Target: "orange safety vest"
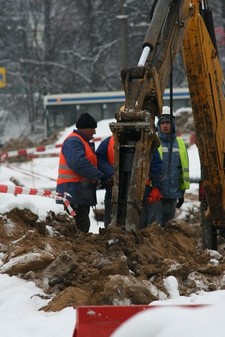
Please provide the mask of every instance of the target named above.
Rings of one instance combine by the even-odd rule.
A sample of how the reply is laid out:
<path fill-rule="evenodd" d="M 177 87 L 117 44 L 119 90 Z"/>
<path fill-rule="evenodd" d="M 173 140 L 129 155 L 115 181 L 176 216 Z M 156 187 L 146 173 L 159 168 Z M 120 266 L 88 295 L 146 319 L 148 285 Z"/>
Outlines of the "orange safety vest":
<path fill-rule="evenodd" d="M 80 182 L 85 180 L 86 178 L 78 174 L 68 167 L 65 157 L 61 150 L 59 158 L 59 164 L 58 175 L 57 184 L 60 184 L 70 182 Z M 97 157 L 95 153 L 93 151 L 88 142 L 83 139 L 79 134 L 75 134 L 73 131 L 66 139 L 70 138 L 75 136 L 81 140 L 85 149 L 85 154 L 86 158 L 90 161 L 90 163 L 96 167 L 97 167 Z"/>
<path fill-rule="evenodd" d="M 114 143 L 114 138 L 112 135 L 111 137 L 108 144 L 107 152 L 107 156 L 109 164 L 113 166 L 114 162 L 114 147 L 115 141 Z"/>

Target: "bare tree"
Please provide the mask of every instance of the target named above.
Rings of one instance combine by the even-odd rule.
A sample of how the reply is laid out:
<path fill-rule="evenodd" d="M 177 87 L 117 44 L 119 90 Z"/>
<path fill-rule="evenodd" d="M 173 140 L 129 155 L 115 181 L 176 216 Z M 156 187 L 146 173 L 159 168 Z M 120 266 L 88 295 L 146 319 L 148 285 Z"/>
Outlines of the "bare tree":
<path fill-rule="evenodd" d="M 10 114 L 14 115 L 16 121 L 20 115 L 27 121 L 26 132 L 36 132 L 37 125 L 41 125 L 43 116 L 42 96 L 47 93 L 58 93 L 91 91 L 114 90 L 122 89 L 120 75 L 121 67 L 136 65 L 141 54 L 142 44 L 150 19 L 151 7 L 154 1 L 118 0 L 65 0 L 61 2 L 57 0 L 0 0 L 1 11 L 0 34 L 0 65 L 7 68 L 7 87 L 0 90 L 0 95 L 9 95 L 10 101 L 6 99 L 2 100 L 3 108 L 10 109 Z M 178 56 L 174 69 L 174 85 L 185 86 L 185 81 L 181 57 Z M 223 0 L 211 1 L 214 12 L 215 23 L 224 26 L 225 20 L 221 15 L 224 10 Z M 221 56 L 221 62 L 224 67 L 225 61 Z M 222 45 L 219 52 L 223 52 Z"/>

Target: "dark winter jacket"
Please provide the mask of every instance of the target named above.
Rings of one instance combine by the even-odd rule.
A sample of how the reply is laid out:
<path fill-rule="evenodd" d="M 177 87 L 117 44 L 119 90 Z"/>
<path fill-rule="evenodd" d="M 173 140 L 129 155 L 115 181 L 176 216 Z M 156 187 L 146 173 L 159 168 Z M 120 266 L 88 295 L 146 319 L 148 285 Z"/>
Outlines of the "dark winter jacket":
<path fill-rule="evenodd" d="M 186 167 L 183 167 L 181 159 L 181 154 L 179 150 L 178 141 L 175 132 L 175 122 L 174 120 L 173 129 L 173 135 L 163 133 L 160 131 L 158 132 L 158 136 L 161 142 L 161 146 L 158 152 L 161 152 L 163 165 L 162 172 L 163 172 L 162 179 L 163 179 L 162 190 L 163 198 L 168 199 L 177 199 L 182 198 L 185 190 L 183 183 L 183 177 L 186 181 L 186 189 L 189 185 L 189 178 L 188 157 L 187 152 L 185 147 L 185 155 L 187 159 L 186 162 Z M 158 130 L 160 130 L 160 126 L 158 124 Z M 172 151 L 170 151 L 171 145 L 172 143 Z M 170 140 L 172 135 L 172 141 Z"/>
<path fill-rule="evenodd" d="M 109 137 L 105 139 L 104 139 L 99 146 L 96 152 L 98 161 L 98 168 L 104 173 L 107 178 L 110 178 L 113 174 L 113 166 L 109 164 L 108 159 L 108 148 L 110 137 Z M 150 173 L 149 178 L 151 181 L 151 186 L 156 187 L 161 190 L 162 186 L 162 162 L 159 154 L 156 150 L 153 155 L 152 160 L 150 166 Z"/>
<path fill-rule="evenodd" d="M 62 151 L 66 160 L 68 166 L 75 172 L 81 176 L 85 177 L 86 180 L 79 182 L 72 182 L 57 184 L 56 192 L 64 194 L 66 192 L 70 194 L 72 198 L 68 198 L 68 199 L 72 205 L 85 205 L 89 206 L 96 205 L 97 202 L 96 197 L 96 187 L 97 183 L 104 174 L 88 160 L 85 155 L 85 148 L 83 143 L 80 138 L 75 135 L 78 134 L 91 146 L 93 152 L 95 153 L 94 143 L 88 141 L 84 135 L 80 132 L 74 129 L 74 136 L 65 139 L 63 143 L 61 151 Z"/>

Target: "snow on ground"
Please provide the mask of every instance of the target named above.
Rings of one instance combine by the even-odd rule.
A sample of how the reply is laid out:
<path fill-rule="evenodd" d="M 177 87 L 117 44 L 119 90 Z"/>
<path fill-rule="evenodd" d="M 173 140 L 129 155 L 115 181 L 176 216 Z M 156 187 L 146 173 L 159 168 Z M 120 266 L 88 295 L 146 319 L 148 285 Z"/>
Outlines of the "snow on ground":
<path fill-rule="evenodd" d="M 72 333 L 74 328 L 75 316 L 75 310 L 72 308 L 66 308 L 60 312 L 48 313 L 38 310 L 48 302 L 40 298 L 41 294 L 43 297 L 44 293 L 31 282 L 27 282 L 16 277 L 11 277 L 7 275 L 0 275 L 0 306 L 1 328 L 1 337 L 11 337 L 15 336 L 20 337 L 58 337 L 68 337 L 72 337 Z"/>
<path fill-rule="evenodd" d="M 150 305 L 160 305 L 159 309 L 152 309 L 139 314 L 132 318 L 114 333 L 113 337 L 130 337 L 134 336 L 151 337 L 174 337 L 178 336 L 189 337 L 201 336 L 208 337 L 224 337 L 225 323 L 222 315 L 225 308 L 225 291 L 195 294 L 188 298 L 179 296 L 176 279 L 169 277 L 164 281 L 171 296 L 171 300 L 157 301 Z M 6 337 L 54 337 L 72 337 L 76 319 L 75 315 L 76 311 L 72 308 L 68 308 L 56 313 L 43 312 L 38 310 L 48 302 L 40 297 L 44 293 L 32 283 L 3 274 L 0 278 L 0 302 L 1 336 Z M 15 186 L 10 180 L 12 177 L 18 180 L 20 184 L 30 188 L 47 189 L 55 189 L 55 181 L 57 176 L 58 158 L 35 158 L 31 162 L 12 164 L 0 164 L 0 184 Z M 62 205 L 57 205 L 53 199 L 42 197 L 0 193 L 0 213 L 4 213 L 15 207 L 30 209 L 44 219 L 49 210 L 56 212 L 63 212 Z M 189 149 L 190 173 L 191 178 L 195 179 L 200 177 L 200 168 L 197 147 L 193 145 Z M 111 134 L 107 123 L 115 120 L 106 120 L 98 123 L 96 137 L 103 138 Z M 167 305 L 196 304 L 212 304 L 205 307 L 193 309 L 186 309 L 179 307 L 171 307 Z M 97 223 L 91 210 L 91 232 L 98 233 L 99 227 L 103 227 L 103 223 Z M 65 137 L 74 127 L 65 129 L 56 143 L 61 144 Z M 102 189 L 98 194 L 98 206 L 103 203 L 105 193 Z M 189 192 L 197 194 L 197 184 L 192 184 Z M 185 203 L 181 217 L 185 215 L 185 210 L 192 205 Z M 2 256 L 0 254 L 0 267 Z"/>

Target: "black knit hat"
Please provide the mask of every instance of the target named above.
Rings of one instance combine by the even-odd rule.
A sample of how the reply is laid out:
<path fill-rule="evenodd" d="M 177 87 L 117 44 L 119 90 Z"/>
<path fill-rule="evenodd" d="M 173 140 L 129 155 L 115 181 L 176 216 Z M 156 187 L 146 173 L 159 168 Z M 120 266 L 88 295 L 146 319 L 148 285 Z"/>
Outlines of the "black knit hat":
<path fill-rule="evenodd" d="M 97 127 L 97 123 L 96 121 L 90 114 L 86 113 L 82 113 L 79 118 L 76 124 L 76 127 L 79 129 L 91 128 L 95 128 Z"/>

